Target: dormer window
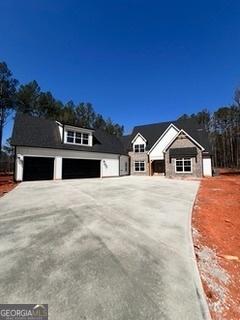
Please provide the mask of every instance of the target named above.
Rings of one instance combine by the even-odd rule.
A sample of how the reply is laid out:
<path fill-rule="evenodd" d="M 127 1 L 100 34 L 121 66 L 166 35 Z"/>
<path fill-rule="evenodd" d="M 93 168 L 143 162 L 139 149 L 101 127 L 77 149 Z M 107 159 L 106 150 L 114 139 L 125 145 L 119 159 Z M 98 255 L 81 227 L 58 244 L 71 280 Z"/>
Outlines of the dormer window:
<path fill-rule="evenodd" d="M 83 145 L 87 144 L 88 146 L 89 142 L 89 134 L 83 133 L 82 136 L 82 144 L 85 144 Z"/>
<path fill-rule="evenodd" d="M 78 132 L 69 130 L 67 131 L 66 132 L 66 141 L 67 143 L 83 145 L 89 145 L 89 138 L 90 134 L 88 133 L 82 132 Z"/>
<path fill-rule="evenodd" d="M 74 143 L 74 132 L 72 131 L 67 131 L 67 142 L 72 143 Z"/>
<path fill-rule="evenodd" d="M 143 144 L 135 144 L 134 147 L 134 152 L 138 153 L 146 151 L 145 150 L 145 145 Z"/>
<path fill-rule="evenodd" d="M 133 151 L 133 152 L 138 153 L 144 153 L 146 148 L 147 140 L 139 133 L 138 132 L 132 141 Z"/>

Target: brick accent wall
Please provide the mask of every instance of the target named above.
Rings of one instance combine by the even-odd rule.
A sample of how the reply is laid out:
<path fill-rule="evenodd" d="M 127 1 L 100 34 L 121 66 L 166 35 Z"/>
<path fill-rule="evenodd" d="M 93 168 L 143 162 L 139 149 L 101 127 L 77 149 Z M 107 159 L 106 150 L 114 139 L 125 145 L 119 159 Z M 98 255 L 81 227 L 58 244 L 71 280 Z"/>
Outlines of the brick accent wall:
<path fill-rule="evenodd" d="M 130 174 L 133 175 L 149 175 L 149 163 L 148 156 L 147 152 L 141 153 L 139 153 L 129 152 L 130 160 Z M 135 161 L 145 161 L 145 172 L 135 172 L 135 164 L 134 166 Z"/>
<path fill-rule="evenodd" d="M 201 149 L 194 144 L 188 137 L 183 134 L 180 134 L 170 147 L 165 154 L 165 156 L 166 176 L 171 178 L 172 177 L 187 177 L 191 176 L 198 177 L 202 177 L 203 175 L 203 171 L 202 167 L 203 167 L 202 153 Z M 186 147 L 196 147 L 197 149 L 197 157 L 195 158 L 196 157 L 191 158 L 192 160 L 192 172 L 190 173 L 176 173 L 175 170 L 175 165 L 176 159 L 174 158 L 171 159 L 171 164 L 170 161 L 169 152 L 170 148 L 183 148 Z"/>

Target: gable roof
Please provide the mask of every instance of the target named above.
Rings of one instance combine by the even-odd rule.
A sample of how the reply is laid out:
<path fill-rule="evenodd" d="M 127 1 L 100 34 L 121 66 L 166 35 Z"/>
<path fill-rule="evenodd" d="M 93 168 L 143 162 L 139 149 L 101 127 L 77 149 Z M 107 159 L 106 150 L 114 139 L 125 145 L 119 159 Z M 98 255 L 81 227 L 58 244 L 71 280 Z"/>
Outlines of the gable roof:
<path fill-rule="evenodd" d="M 163 151 L 164 152 L 166 152 L 181 134 L 183 134 L 190 140 L 200 149 L 203 151 L 206 149 L 200 144 L 191 136 L 185 131 L 182 128 L 177 134 L 169 143 L 165 148 Z"/>
<path fill-rule="evenodd" d="M 139 137 L 141 137 L 144 142 L 148 142 L 147 141 L 141 134 L 142 133 L 137 133 L 136 135 L 131 142 L 131 143 L 135 143 L 133 142 Z"/>
<path fill-rule="evenodd" d="M 139 132 L 147 141 L 146 150 L 150 150 L 162 134 L 166 131 L 168 127 L 172 124 L 180 130 L 182 129 L 202 146 L 206 151 L 210 151 L 209 140 L 207 131 L 198 123 L 196 119 L 192 118 L 187 119 L 172 121 L 143 125 L 135 126 L 132 133 L 129 138 L 127 147 L 129 151 L 131 148 L 131 141 Z"/>
<path fill-rule="evenodd" d="M 102 130 L 98 129 L 93 132 L 93 145 L 92 147 L 62 143 L 58 125 L 55 121 L 37 117 L 30 116 L 26 114 L 18 113 L 15 118 L 11 142 L 11 144 L 17 146 L 40 147 L 47 148 L 66 149 L 79 151 L 98 152 L 120 154 L 126 154 L 124 146 L 120 139 L 115 136 L 108 134 Z"/>
<path fill-rule="evenodd" d="M 179 132 L 180 131 L 176 126 L 171 123 L 167 128 L 153 145 L 149 150 L 148 153 L 149 154 L 155 147 L 164 136 L 166 134 L 167 134 L 168 131 L 172 128 L 176 130 L 176 132 Z"/>
<path fill-rule="evenodd" d="M 156 142 L 171 124 L 180 130 L 182 129 L 202 146 L 206 152 L 210 152 L 210 148 L 208 134 L 204 128 L 193 118 L 181 120 L 156 123 L 145 125 L 135 126 L 131 134 L 123 136 L 119 138 L 115 136 L 107 134 L 104 130 L 98 129 L 93 132 L 93 146 L 90 147 L 78 145 L 64 144 L 62 143 L 58 125 L 56 121 L 30 116 L 26 114 L 17 113 L 15 119 L 12 136 L 11 144 L 17 146 L 41 147 L 50 148 L 67 149 L 81 151 L 98 152 L 120 154 L 127 154 L 127 151 L 132 149 L 131 142 L 138 133 L 142 135 L 147 141 L 146 150 L 150 150 Z"/>

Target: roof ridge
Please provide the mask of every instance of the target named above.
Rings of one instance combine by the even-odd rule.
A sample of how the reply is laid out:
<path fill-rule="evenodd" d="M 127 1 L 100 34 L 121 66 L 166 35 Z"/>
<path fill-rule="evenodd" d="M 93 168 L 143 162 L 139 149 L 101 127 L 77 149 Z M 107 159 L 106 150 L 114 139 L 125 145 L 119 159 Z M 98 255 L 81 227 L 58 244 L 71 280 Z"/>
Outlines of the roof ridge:
<path fill-rule="evenodd" d="M 170 124 L 176 122 L 176 120 L 172 121 L 167 121 L 159 122 L 146 124 L 133 126 L 135 127 L 133 129 L 135 128 L 147 126 L 157 125 L 168 124 L 169 123 Z"/>

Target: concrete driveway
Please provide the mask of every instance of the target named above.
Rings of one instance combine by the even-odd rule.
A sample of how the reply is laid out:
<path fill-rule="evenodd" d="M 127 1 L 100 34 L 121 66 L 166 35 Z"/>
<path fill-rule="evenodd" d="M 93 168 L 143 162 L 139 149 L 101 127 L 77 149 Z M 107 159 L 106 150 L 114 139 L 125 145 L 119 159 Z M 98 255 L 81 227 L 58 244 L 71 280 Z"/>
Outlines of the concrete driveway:
<path fill-rule="evenodd" d="M 204 308 L 201 302 L 201 288 L 198 282 L 189 234 L 189 216 L 198 186 L 198 182 L 169 180 L 159 177 L 125 177 L 119 178 L 33 182 L 22 183 L 12 192 L 0 199 L 0 303 L 49 303 L 49 319 L 121 320 L 157 320 L 162 319 L 185 320 L 204 319 Z"/>

